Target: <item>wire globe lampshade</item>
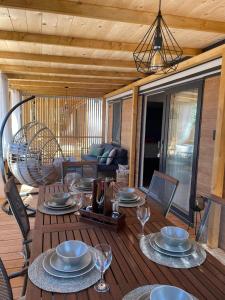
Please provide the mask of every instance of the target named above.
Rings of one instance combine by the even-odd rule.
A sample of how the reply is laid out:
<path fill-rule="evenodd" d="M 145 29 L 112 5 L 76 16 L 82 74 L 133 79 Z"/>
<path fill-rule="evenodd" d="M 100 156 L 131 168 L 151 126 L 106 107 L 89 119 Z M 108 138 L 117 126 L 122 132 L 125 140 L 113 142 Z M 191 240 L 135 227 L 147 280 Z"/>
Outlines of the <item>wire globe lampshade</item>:
<path fill-rule="evenodd" d="M 181 60 L 183 52 L 181 48 L 178 44 L 163 18 L 160 10 L 161 2 L 160 0 L 159 12 L 157 16 L 153 23 L 133 53 L 133 57 L 136 65 L 137 71 L 147 74 L 158 73 L 167 73 L 171 71 L 175 71 L 180 60 Z"/>

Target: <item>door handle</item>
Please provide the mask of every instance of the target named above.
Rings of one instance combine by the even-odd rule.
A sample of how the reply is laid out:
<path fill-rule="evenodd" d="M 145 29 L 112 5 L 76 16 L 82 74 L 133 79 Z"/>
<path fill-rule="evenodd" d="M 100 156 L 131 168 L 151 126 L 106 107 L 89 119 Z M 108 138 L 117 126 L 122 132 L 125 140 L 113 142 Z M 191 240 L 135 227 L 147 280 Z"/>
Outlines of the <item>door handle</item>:
<path fill-rule="evenodd" d="M 157 157 L 160 158 L 162 154 L 164 142 L 162 139 L 162 141 L 158 141 L 158 147 L 159 153 L 158 151 Z"/>

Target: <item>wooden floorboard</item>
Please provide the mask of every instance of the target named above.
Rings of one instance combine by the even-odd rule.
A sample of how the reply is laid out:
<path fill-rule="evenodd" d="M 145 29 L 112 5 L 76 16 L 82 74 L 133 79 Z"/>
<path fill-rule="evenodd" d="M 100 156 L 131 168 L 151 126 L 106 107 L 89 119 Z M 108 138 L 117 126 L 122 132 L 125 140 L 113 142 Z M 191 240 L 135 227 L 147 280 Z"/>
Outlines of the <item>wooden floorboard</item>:
<path fill-rule="evenodd" d="M 11 273 L 20 270 L 23 264 L 22 249 L 22 241 L 20 231 L 15 220 L 13 216 L 5 214 L 1 209 L 0 211 L 0 255 L 6 267 L 8 273 Z M 21 293 L 23 283 L 23 279 L 24 278 L 21 277 L 11 280 L 11 283 L 13 291 L 14 299 L 18 299 Z M 173 215 L 169 213 L 168 219 L 176 225 L 187 229 L 187 225 L 178 219 Z M 192 238 L 194 238 L 194 230 L 190 228 L 189 232 Z M 34 222 L 34 218 L 30 218 L 31 228 L 33 227 Z M 3 200 L 0 199 L 1 204 Z M 36 197 L 38 196 L 33 196 Z"/>
<path fill-rule="evenodd" d="M 13 272 L 19 271 L 23 265 L 22 246 L 22 240 L 20 231 L 18 226 L 13 216 L 7 214 L 0 209 L 0 256 L 5 266 L 8 273 L 9 274 Z M 19 299 L 23 283 L 23 277 L 17 277 L 19 278 L 11 279 L 11 283 L 13 291 L 14 299 Z M 35 219 L 30 218 L 31 229 Z M 0 204 L 4 203 L 2 199 L 0 199 Z"/>

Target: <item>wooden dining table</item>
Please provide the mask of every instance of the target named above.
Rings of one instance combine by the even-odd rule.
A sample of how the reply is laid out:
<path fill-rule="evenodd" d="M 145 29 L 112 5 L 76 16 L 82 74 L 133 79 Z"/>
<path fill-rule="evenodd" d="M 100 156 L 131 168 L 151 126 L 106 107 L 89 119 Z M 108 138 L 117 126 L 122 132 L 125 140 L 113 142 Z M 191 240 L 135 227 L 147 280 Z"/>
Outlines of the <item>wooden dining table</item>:
<path fill-rule="evenodd" d="M 120 208 L 126 215 L 126 225 L 118 233 L 92 224 L 80 222 L 79 217 L 74 214 L 68 214 L 61 216 L 55 216 L 44 214 L 37 212 L 33 234 L 33 239 L 30 263 L 39 255 L 50 248 L 54 248 L 63 241 L 76 239 L 81 240 L 90 245 L 94 246 L 99 243 L 109 243 L 112 249 L 113 259 L 110 268 L 106 271 L 105 276 L 106 281 L 110 286 L 110 291 L 106 293 L 98 293 L 94 290 L 93 286 L 85 290 L 75 293 L 55 293 L 44 291 L 37 287 L 29 280 L 28 281 L 26 300 L 70 300 L 87 299 L 94 300 L 103 299 L 108 300 L 112 299 L 117 300 L 121 299 L 130 291 L 140 286 L 154 284 L 167 284 L 179 287 L 189 292 L 199 299 L 220 300 L 225 299 L 225 266 L 221 264 L 218 260 L 208 253 L 206 260 L 201 266 L 188 269 L 181 269 L 171 268 L 155 263 L 147 258 L 140 250 L 137 236 L 141 229 L 141 227 L 136 217 L 136 208 Z M 145 227 L 145 233 L 147 234 L 159 231 L 164 226 L 172 224 L 157 210 L 157 208 L 151 200 L 147 200 L 151 210 L 151 216 Z M 60 184 L 53 185 L 40 188 L 38 204 L 49 198 L 49 194 L 61 191 L 67 191 L 67 186 Z M 141 192 L 137 190 L 137 193 L 141 194 Z"/>

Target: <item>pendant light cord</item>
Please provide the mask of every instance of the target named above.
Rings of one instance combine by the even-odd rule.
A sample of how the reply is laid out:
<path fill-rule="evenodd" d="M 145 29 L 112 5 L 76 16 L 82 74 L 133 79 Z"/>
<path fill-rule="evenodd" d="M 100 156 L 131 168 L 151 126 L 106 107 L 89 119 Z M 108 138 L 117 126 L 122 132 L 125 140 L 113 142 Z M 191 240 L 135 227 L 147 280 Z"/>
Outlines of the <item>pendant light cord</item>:
<path fill-rule="evenodd" d="M 161 10 L 161 0 L 159 0 L 159 13 Z"/>

